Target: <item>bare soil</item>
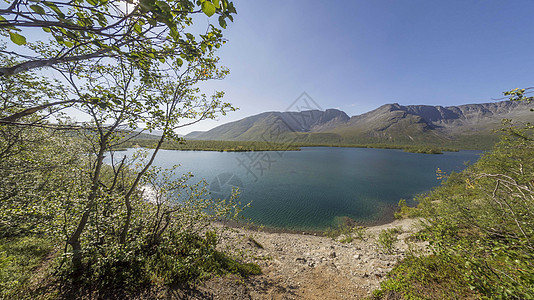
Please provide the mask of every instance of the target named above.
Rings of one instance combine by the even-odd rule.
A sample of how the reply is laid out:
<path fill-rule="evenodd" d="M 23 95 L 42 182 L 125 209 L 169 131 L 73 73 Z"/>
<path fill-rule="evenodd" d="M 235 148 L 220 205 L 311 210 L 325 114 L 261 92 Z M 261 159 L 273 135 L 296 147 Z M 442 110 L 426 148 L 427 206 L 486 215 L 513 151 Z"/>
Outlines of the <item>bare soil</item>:
<path fill-rule="evenodd" d="M 310 234 L 276 233 L 237 229 L 222 242 L 223 246 L 233 247 L 233 252 L 243 256 L 244 261 L 255 262 L 261 266 L 264 274 L 242 279 L 236 276 L 229 276 L 213 278 L 187 295 L 181 295 L 189 299 L 352 299 L 361 299 L 370 296 L 373 290 L 377 289 L 385 276 L 397 262 L 405 257 L 408 251 L 425 251 L 427 244 L 406 239 L 419 229 L 419 220 L 405 219 L 386 224 L 367 228 L 364 239 L 345 243 L 326 237 Z M 378 235 L 382 230 L 397 227 L 401 231 L 392 253 L 387 254 L 377 245 Z"/>

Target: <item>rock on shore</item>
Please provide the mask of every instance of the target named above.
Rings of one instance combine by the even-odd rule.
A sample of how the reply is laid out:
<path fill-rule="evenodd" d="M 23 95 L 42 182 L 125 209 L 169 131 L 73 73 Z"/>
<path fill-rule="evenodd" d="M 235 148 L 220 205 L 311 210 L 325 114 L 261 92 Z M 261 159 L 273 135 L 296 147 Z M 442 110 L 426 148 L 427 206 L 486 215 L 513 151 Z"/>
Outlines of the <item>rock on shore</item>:
<path fill-rule="evenodd" d="M 262 267 L 263 275 L 253 276 L 245 280 L 235 277 L 214 278 L 199 288 L 199 293 L 212 299 L 359 299 L 370 295 L 372 291 L 378 288 L 380 283 L 397 262 L 406 256 L 408 251 L 425 251 L 427 246 L 424 242 L 407 241 L 408 237 L 419 229 L 419 220 L 405 219 L 383 225 L 366 228 L 365 236 L 362 240 L 356 239 L 349 243 L 344 243 L 325 237 L 304 234 L 282 233 L 271 233 L 241 229 L 237 229 L 227 237 L 227 241 L 223 241 L 221 245 L 232 245 L 231 239 L 234 243 L 231 250 L 242 254 L 245 260 L 254 262 Z M 389 228 L 398 228 L 400 232 L 392 253 L 387 254 L 376 244 L 381 231 Z M 235 243 L 236 239 L 239 243 L 236 249 Z M 203 298 L 197 295 L 190 298 Z"/>

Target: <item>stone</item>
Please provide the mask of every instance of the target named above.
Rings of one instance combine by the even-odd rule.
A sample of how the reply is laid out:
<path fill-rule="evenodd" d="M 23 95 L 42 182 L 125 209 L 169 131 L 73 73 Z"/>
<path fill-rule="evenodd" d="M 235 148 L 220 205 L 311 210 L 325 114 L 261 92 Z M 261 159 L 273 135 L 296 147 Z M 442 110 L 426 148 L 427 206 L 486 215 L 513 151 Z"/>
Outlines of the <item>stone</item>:
<path fill-rule="evenodd" d="M 302 263 L 306 263 L 307 260 L 306 259 L 302 257 L 299 257 L 295 259 L 297 262 Z"/>

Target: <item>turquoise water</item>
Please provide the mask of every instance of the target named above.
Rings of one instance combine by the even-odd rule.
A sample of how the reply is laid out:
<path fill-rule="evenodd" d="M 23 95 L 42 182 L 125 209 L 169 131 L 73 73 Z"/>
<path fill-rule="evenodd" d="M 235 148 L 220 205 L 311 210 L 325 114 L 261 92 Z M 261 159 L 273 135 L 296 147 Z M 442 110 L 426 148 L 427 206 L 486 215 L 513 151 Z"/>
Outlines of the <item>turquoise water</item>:
<path fill-rule="evenodd" d="M 353 148 L 345 148 L 311 147 L 298 151 L 276 152 L 218 152 L 161 150 L 154 164 L 163 167 L 170 167 L 177 164 L 182 166 L 178 169 L 181 173 L 192 172 L 195 176 L 194 182 L 204 178 L 208 183 L 214 197 L 225 197 L 229 195 L 232 186 L 239 186 L 241 191 L 240 199 L 243 204 L 252 201 L 252 207 L 245 211 L 244 215 L 255 223 L 277 228 L 299 230 L 321 230 L 333 225 L 341 217 L 349 217 L 364 224 L 369 224 L 389 221 L 392 217 L 392 210 L 401 198 L 410 199 L 416 194 L 428 191 L 441 183 L 436 178 L 436 168 L 447 172 L 463 170 L 467 161 L 474 163 L 482 152 L 473 151 L 448 152 L 442 155 L 406 153 L 400 150 Z M 134 153 L 131 148 L 127 153 Z"/>

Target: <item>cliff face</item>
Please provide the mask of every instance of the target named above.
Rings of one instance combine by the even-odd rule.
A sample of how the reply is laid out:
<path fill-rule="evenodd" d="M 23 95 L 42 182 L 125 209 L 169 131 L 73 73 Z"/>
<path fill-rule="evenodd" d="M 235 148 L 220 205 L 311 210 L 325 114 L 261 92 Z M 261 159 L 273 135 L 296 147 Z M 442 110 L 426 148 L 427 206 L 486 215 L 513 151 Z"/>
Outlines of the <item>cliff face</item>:
<path fill-rule="evenodd" d="M 350 143 L 354 144 L 363 143 L 418 143 L 422 144 L 435 143 L 445 144 L 449 141 L 453 141 L 476 133 L 481 138 L 491 135 L 491 130 L 499 128 L 502 119 L 507 118 L 525 122 L 534 120 L 534 113 L 530 112 L 531 104 L 520 102 L 503 101 L 501 102 L 443 107 L 444 106 L 412 105 L 404 106 L 396 103 L 384 105 L 372 111 L 349 118 L 347 114 L 337 109 L 329 109 L 325 111 L 314 110 L 298 112 L 268 112 L 245 118 L 235 122 L 224 124 L 206 132 L 194 132 L 185 137 L 192 139 L 215 140 L 261 140 L 292 141 L 308 143 Z"/>
<path fill-rule="evenodd" d="M 480 104 L 472 104 L 448 107 L 436 106 L 414 105 L 399 108 L 414 114 L 419 115 L 428 122 L 433 123 L 437 125 L 442 124 L 450 124 L 456 121 L 467 122 L 479 121 L 486 119 L 498 118 L 509 115 L 510 116 L 517 116 L 522 115 L 524 111 L 528 111 L 528 104 L 525 103 L 506 101 L 501 102 Z"/>

